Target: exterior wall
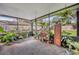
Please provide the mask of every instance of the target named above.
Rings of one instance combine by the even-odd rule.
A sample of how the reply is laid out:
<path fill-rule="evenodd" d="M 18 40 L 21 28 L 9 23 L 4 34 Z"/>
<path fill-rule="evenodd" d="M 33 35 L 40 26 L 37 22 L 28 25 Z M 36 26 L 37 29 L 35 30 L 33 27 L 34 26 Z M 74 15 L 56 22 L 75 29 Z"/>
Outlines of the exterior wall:
<path fill-rule="evenodd" d="M 71 25 L 64 25 L 66 26 L 62 26 L 62 30 L 74 30 L 74 27 Z"/>
<path fill-rule="evenodd" d="M 18 31 L 22 32 L 25 31 L 30 31 L 31 29 L 31 24 L 28 23 L 23 20 L 20 20 L 19 18 L 18 24 L 18 28 L 17 26 L 17 22 L 13 23 L 15 22 L 11 22 L 7 21 L 9 22 L 6 21 L 2 22 L 4 21 L 0 21 L 0 26 L 2 26 L 3 27 L 5 31 L 12 31 L 17 32 L 17 27 L 18 29 Z"/>

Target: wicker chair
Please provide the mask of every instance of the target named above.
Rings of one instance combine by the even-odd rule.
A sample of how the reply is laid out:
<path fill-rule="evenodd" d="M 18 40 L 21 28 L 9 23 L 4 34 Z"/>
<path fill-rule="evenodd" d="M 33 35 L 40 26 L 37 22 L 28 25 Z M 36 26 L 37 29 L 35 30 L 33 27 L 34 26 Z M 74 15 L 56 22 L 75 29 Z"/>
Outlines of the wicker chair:
<path fill-rule="evenodd" d="M 41 31 L 39 35 L 39 39 L 43 42 L 48 42 L 49 41 L 48 37 L 48 33 L 45 31 Z"/>

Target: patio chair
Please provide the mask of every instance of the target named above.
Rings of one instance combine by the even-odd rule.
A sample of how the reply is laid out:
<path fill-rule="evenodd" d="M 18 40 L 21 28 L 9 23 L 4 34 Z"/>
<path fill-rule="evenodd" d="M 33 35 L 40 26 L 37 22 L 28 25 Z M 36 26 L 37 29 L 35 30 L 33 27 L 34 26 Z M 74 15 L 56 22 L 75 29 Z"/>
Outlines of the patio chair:
<path fill-rule="evenodd" d="M 48 37 L 48 33 L 45 31 L 41 31 L 39 35 L 39 37 L 40 41 L 44 42 L 48 42 L 49 41 Z"/>

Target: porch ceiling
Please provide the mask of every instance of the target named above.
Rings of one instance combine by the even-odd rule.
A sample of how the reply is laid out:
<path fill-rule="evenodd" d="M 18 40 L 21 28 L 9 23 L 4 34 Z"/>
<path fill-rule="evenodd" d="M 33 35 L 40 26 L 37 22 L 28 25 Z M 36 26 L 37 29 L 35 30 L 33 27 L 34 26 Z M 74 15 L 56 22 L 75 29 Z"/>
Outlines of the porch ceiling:
<path fill-rule="evenodd" d="M 65 3 L 0 3 L 0 15 L 8 15 L 12 16 L 17 17 L 28 19 L 30 20 L 35 18 L 36 17 L 37 18 L 38 17 L 49 13 L 49 8 L 51 13 L 52 12 L 60 9 L 61 9 L 65 7 Z M 67 3 L 66 6 L 70 6 L 71 5 L 75 3 Z"/>

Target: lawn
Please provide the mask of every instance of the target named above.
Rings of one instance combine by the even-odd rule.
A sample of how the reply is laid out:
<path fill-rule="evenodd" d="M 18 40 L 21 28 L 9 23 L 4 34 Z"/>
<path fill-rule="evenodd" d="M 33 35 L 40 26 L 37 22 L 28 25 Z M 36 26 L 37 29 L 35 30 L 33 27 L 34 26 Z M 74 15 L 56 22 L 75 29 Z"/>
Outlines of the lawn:
<path fill-rule="evenodd" d="M 77 36 L 77 30 L 64 30 L 62 33 L 62 35 L 74 36 Z"/>
<path fill-rule="evenodd" d="M 77 30 L 64 30 L 64 32 L 63 30 L 61 34 L 64 35 L 73 36 L 77 36 Z M 51 31 L 54 35 L 54 30 L 52 30 Z"/>

